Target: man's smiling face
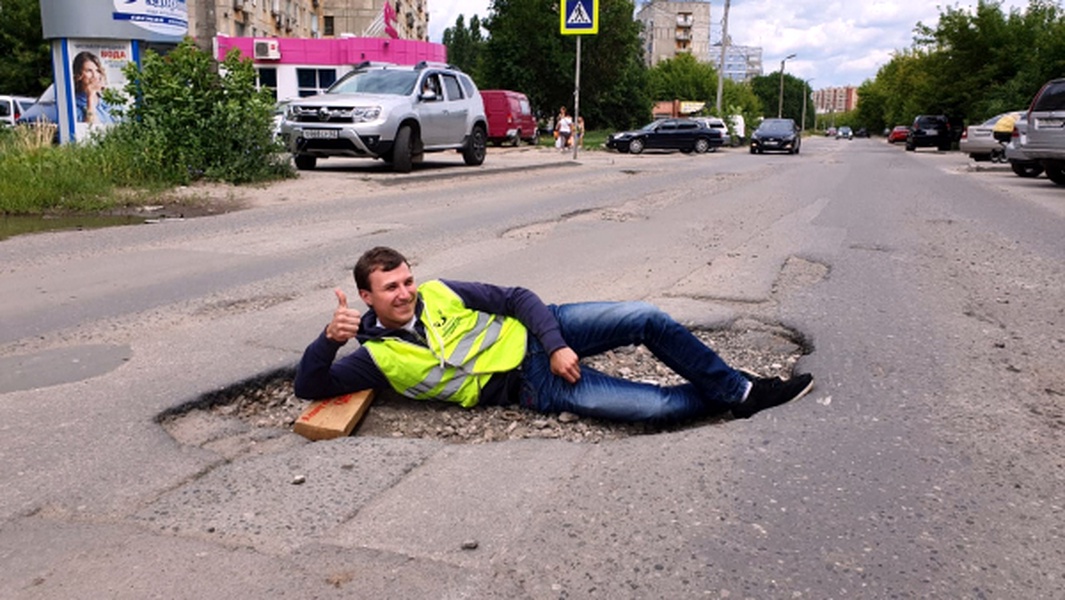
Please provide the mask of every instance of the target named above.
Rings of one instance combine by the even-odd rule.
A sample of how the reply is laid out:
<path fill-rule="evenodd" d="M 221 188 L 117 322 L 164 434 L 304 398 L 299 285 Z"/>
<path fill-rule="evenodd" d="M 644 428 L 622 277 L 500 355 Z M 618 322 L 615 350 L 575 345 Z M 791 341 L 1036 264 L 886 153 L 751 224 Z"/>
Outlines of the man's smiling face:
<path fill-rule="evenodd" d="M 369 274 L 370 290 L 359 290 L 360 297 L 376 314 L 380 322 L 387 328 L 394 329 L 404 327 L 414 316 L 417 294 L 413 274 L 405 262 L 391 271 L 375 270 Z"/>

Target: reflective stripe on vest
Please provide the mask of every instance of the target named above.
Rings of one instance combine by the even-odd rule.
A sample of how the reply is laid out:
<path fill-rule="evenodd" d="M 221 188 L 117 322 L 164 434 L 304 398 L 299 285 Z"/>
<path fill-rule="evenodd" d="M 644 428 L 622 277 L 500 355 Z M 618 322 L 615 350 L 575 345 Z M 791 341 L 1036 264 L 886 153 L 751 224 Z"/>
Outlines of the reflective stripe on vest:
<path fill-rule="evenodd" d="M 480 391 L 493 373 L 507 371 L 519 366 L 524 357 L 527 334 L 524 326 L 515 319 L 468 309 L 454 291 L 438 280 L 421 284 L 418 290 L 423 306 L 419 319 L 426 331 L 425 346 L 395 337 L 387 337 L 368 341 L 365 345 L 371 356 L 396 391 L 405 396 L 416 399 L 439 399 L 455 402 L 467 407 L 475 405 L 479 399 Z"/>

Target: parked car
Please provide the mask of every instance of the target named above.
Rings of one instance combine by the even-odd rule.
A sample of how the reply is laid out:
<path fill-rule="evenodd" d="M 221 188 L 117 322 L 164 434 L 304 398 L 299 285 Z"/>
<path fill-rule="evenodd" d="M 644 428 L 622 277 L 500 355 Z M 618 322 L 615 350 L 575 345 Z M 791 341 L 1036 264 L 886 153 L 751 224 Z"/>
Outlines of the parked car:
<path fill-rule="evenodd" d="M 968 153 L 971 158 L 978 162 L 993 160 L 997 162 L 1005 162 L 1005 158 L 1002 152 L 1003 148 L 1000 142 L 994 138 L 992 131 L 998 120 L 1009 114 L 1013 114 L 1019 118 L 1021 111 L 1012 111 L 1008 113 L 1003 113 L 995 116 L 977 125 L 970 125 L 964 129 L 959 142 L 959 149 L 963 152 Z"/>
<path fill-rule="evenodd" d="M 1037 160 L 1042 164 L 1049 179 L 1059 185 L 1065 185 L 1065 77 L 1048 81 L 1036 95 L 1027 114 L 1027 142 L 1024 150 L 1030 158 Z"/>
<path fill-rule="evenodd" d="M 0 126 L 4 125 L 11 126 L 17 123 L 23 113 L 24 113 L 34 104 L 35 99 L 30 97 L 6 95 L 0 95 Z"/>
<path fill-rule="evenodd" d="M 921 147 L 935 147 L 941 151 L 950 150 L 953 141 L 949 121 L 945 115 L 919 115 L 915 119 L 909 130 L 906 140 L 906 151 L 913 151 Z"/>
<path fill-rule="evenodd" d="M 854 134 L 854 137 L 859 138 L 869 138 L 869 133 L 866 128 L 862 127 L 857 130 Z"/>
<path fill-rule="evenodd" d="M 837 131 L 835 137 L 837 139 L 845 139 L 849 140 L 853 139 L 853 133 L 852 129 L 848 126 L 841 126 Z"/>
<path fill-rule="evenodd" d="M 905 142 L 909 133 L 909 126 L 903 125 L 897 125 L 887 135 L 887 141 L 892 144 L 898 142 Z"/>
<path fill-rule="evenodd" d="M 527 96 L 523 93 L 507 90 L 480 90 L 488 126 L 488 141 L 498 145 L 505 142 L 518 146 L 523 140 L 535 146 L 539 143 L 540 133 Z"/>
<path fill-rule="evenodd" d="M 838 131 L 836 127 L 828 127 L 825 131 L 825 137 L 832 137 L 836 136 L 837 132 Z"/>
<path fill-rule="evenodd" d="M 314 169 L 318 159 L 336 156 L 381 159 L 392 164 L 395 171 L 406 173 L 429 152 L 453 150 L 461 152 L 467 165 L 482 165 L 486 155 L 487 125 L 483 101 L 475 84 L 468 75 L 447 65 L 423 62 L 413 66 L 373 63 L 363 63 L 337 81 L 322 94 L 293 100 L 290 104 L 281 125 L 281 138 L 292 154 L 297 168 L 303 170 Z"/>
<path fill-rule="evenodd" d="M 1031 158 L 1027 151 L 1027 114 L 1022 114 L 1014 124 L 1011 142 L 1006 146 L 1005 155 L 1014 173 L 1021 177 L 1037 177 L 1043 173 L 1044 169 L 1040 162 Z"/>
<path fill-rule="evenodd" d="M 661 149 L 700 153 L 716 151 L 724 142 L 721 131 L 707 127 L 695 119 L 679 118 L 681 119 L 659 119 L 638 130 L 621 132 L 610 135 L 606 142 L 607 148 L 639 155 L 644 149 Z"/>
<path fill-rule="evenodd" d="M 750 154 L 760 154 L 767 151 L 782 151 L 792 154 L 799 154 L 801 147 L 801 137 L 799 128 L 793 119 L 783 118 L 764 119 L 751 135 L 750 148 Z"/>
<path fill-rule="evenodd" d="M 695 117 L 694 120 L 698 121 L 708 128 L 718 130 L 722 133 L 722 137 L 723 141 L 727 141 L 729 138 L 729 132 L 728 127 L 724 120 L 718 117 L 709 116 L 711 117 Z"/>

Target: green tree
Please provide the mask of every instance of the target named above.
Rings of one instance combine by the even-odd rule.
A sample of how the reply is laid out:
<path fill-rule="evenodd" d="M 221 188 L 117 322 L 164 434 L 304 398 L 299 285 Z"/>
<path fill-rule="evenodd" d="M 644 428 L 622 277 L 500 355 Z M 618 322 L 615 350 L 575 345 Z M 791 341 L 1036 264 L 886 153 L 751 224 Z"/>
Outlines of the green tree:
<path fill-rule="evenodd" d="M 37 96 L 48 86 L 52 78 L 52 70 L 50 45 L 43 37 L 39 0 L 0 0 L 0 58 L 0 87 L 4 92 Z"/>
<path fill-rule="evenodd" d="M 457 18 L 454 26 L 445 29 L 442 38 L 442 42 L 448 49 L 448 62 L 469 74 L 476 80 L 481 80 L 482 60 L 486 41 L 482 32 L 480 20 L 477 15 L 472 15 L 468 28 L 465 24 L 464 15 L 460 14 Z"/>
<path fill-rule="evenodd" d="M 656 101 L 681 100 L 705 102 L 712 106 L 716 103 L 717 71 L 708 63 L 698 61 L 689 53 L 682 53 L 673 58 L 661 61 L 648 71 L 648 87 L 651 97 Z"/>
<path fill-rule="evenodd" d="M 758 98 L 762 108 L 762 116 L 768 118 L 776 118 L 780 104 L 781 80 L 779 71 L 770 74 L 753 78 L 750 83 L 752 91 Z M 786 73 L 783 77 L 783 104 L 782 117 L 794 119 L 797 124 L 801 121 L 802 115 L 803 97 L 809 90 L 805 81 Z M 812 122 L 811 114 L 814 112 L 808 96 L 807 101 L 807 111 L 808 121 Z"/>
<path fill-rule="evenodd" d="M 526 93 L 539 116 L 547 118 L 554 115 L 560 105 L 573 109 L 576 43 L 576 36 L 562 36 L 559 31 L 559 4 L 557 0 L 492 0 L 489 17 L 483 24 L 490 34 L 485 47 L 482 87 L 512 89 Z M 631 0 L 600 0 L 599 34 L 582 37 L 581 94 L 580 112 L 590 128 L 623 127 L 646 121 L 650 115 L 651 102 L 646 90 L 646 69 L 643 63 L 639 38 L 639 24 L 633 20 L 634 5 Z"/>

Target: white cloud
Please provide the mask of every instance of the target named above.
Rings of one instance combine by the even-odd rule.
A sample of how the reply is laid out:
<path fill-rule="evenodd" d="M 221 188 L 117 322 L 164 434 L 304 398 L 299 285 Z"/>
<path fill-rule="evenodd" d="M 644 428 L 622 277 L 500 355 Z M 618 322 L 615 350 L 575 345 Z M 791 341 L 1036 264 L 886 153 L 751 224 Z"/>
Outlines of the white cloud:
<path fill-rule="evenodd" d="M 798 56 L 786 62 L 786 72 L 799 78 L 811 79 L 814 88 L 859 84 L 875 76 L 878 69 L 890 60 L 893 53 L 912 45 L 914 27 L 919 22 L 934 26 L 940 11 L 936 3 L 920 0 L 733 0 L 730 7 L 729 32 L 733 43 L 763 47 L 763 68 L 766 73 L 777 72 L 783 57 L 793 53 Z M 444 28 L 453 26 L 458 15 L 487 17 L 489 0 L 427 0 L 430 13 L 430 40 L 440 42 Z M 725 0 L 713 0 L 711 9 L 712 19 L 720 22 Z M 1027 6 L 1027 0 L 1004 0 L 1003 11 Z M 947 0 L 941 5 L 975 6 L 976 0 Z"/>

